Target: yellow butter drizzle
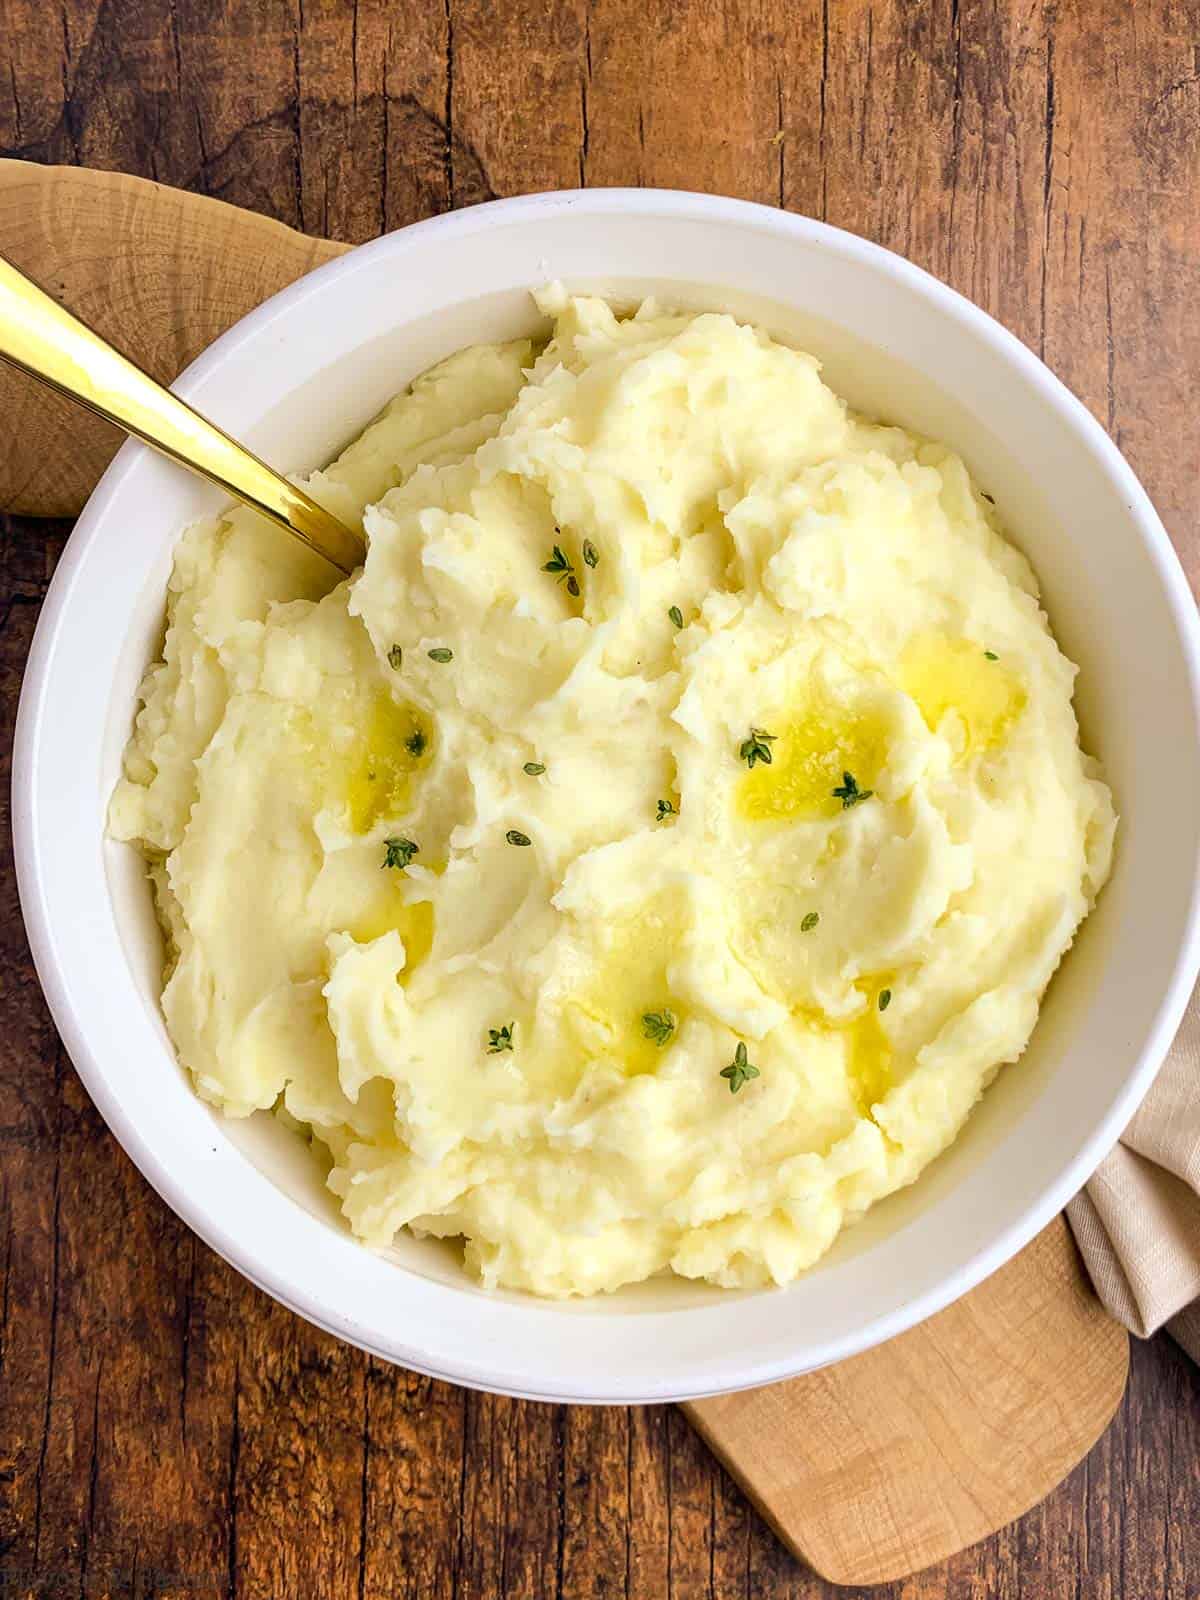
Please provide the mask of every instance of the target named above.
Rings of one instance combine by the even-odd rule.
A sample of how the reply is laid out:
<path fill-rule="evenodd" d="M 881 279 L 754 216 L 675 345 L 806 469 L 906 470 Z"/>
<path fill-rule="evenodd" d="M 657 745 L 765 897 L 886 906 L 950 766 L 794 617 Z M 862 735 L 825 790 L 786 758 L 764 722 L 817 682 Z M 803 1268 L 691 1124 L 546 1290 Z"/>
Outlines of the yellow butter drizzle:
<path fill-rule="evenodd" d="M 989 659 L 986 647 L 969 640 L 927 632 L 911 640 L 901 657 L 898 676 L 900 687 L 914 700 L 931 732 L 945 731 L 960 761 L 1000 745 L 1026 704 L 1026 695 L 1020 682 L 1001 660 Z"/>

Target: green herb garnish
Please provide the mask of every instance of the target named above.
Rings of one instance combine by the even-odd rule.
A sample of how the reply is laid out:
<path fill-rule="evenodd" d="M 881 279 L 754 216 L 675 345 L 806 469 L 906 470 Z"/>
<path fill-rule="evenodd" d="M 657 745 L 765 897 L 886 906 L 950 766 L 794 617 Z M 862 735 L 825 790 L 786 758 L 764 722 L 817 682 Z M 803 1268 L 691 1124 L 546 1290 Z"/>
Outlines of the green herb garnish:
<path fill-rule="evenodd" d="M 733 1062 L 721 1071 L 720 1076 L 728 1080 L 731 1094 L 736 1094 L 747 1081 L 760 1075 L 758 1069 L 749 1062 L 745 1042 L 738 1042 Z"/>
<path fill-rule="evenodd" d="M 985 650 L 984 654 L 986 659 L 991 661 L 995 661 L 999 659 L 998 655 L 994 652 L 990 650 Z"/>
<path fill-rule="evenodd" d="M 400 670 L 403 659 L 403 654 L 402 647 L 398 644 L 393 644 L 390 648 L 387 654 L 387 659 L 391 667 L 395 670 Z"/>
<path fill-rule="evenodd" d="M 741 745 L 739 751 L 740 758 L 746 761 L 751 771 L 757 760 L 771 765 L 772 755 L 769 746 L 777 737 L 761 729 L 751 727 L 750 736 Z"/>
<path fill-rule="evenodd" d="M 542 570 L 554 576 L 557 581 L 566 581 L 567 592 L 574 597 L 579 597 L 580 587 L 574 572 L 573 564 L 558 544 L 552 546 L 552 559 L 543 565 Z"/>
<path fill-rule="evenodd" d="M 531 761 L 524 764 L 523 770 L 527 775 L 536 776 L 544 774 L 546 769 L 545 765 L 540 763 Z"/>
<path fill-rule="evenodd" d="M 673 605 L 668 611 L 669 618 L 676 628 L 682 628 L 683 624 L 683 617 L 681 609 L 677 605 Z"/>
<path fill-rule="evenodd" d="M 518 830 L 511 829 L 506 832 L 506 840 L 512 845 L 520 847 L 525 847 L 530 846 L 532 841 L 529 836 Z"/>
<path fill-rule="evenodd" d="M 861 790 L 853 774 L 848 771 L 843 771 L 843 783 L 832 791 L 833 797 L 841 799 L 842 809 L 846 810 L 871 797 L 874 791 L 870 789 Z"/>
<path fill-rule="evenodd" d="M 643 1035 L 661 1048 L 669 1041 L 677 1026 L 675 1018 L 670 1010 L 665 1009 L 661 1012 L 644 1014 L 642 1018 Z"/>
<path fill-rule="evenodd" d="M 513 1037 L 515 1029 L 515 1021 L 498 1029 L 488 1029 L 489 1042 L 487 1048 L 487 1053 L 499 1053 L 513 1050 Z"/>
<path fill-rule="evenodd" d="M 449 662 L 453 659 L 453 652 L 450 648 L 444 647 L 436 647 L 431 649 L 427 653 L 429 658 L 435 662 L 441 664 L 445 664 Z"/>
<path fill-rule="evenodd" d="M 405 740 L 405 748 L 413 757 L 419 759 L 425 752 L 427 745 L 427 740 L 423 731 L 418 728 Z"/>
<path fill-rule="evenodd" d="M 677 814 L 676 808 L 670 800 L 660 799 L 657 803 L 657 821 L 662 822 L 669 815 Z"/>
<path fill-rule="evenodd" d="M 890 1004 L 892 997 L 891 989 L 885 988 L 878 994 L 878 1009 L 881 1013 L 885 1011 Z"/>
<path fill-rule="evenodd" d="M 599 554 L 594 545 L 588 540 L 584 540 L 582 547 L 583 560 L 589 568 L 594 569 L 598 564 L 599 558 Z"/>
<path fill-rule="evenodd" d="M 385 840 L 385 858 L 382 867 L 404 869 L 411 864 L 412 858 L 419 853 L 419 847 L 414 841 L 400 837 L 390 837 Z"/>
<path fill-rule="evenodd" d="M 820 920 L 819 912 L 811 911 L 803 917 L 800 926 L 801 932 L 806 933 L 810 932 L 816 928 Z"/>

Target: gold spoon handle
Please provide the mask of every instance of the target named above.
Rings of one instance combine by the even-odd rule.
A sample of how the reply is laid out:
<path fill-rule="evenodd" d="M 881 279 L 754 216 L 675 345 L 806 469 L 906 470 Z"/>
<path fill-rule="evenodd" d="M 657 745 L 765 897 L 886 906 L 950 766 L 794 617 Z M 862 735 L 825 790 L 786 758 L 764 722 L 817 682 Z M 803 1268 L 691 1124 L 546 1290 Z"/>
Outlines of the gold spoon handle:
<path fill-rule="evenodd" d="M 303 492 L 129 361 L 4 259 L 0 257 L 0 357 L 121 427 L 177 462 L 205 477 L 285 528 L 346 574 L 364 559 L 363 539 Z"/>

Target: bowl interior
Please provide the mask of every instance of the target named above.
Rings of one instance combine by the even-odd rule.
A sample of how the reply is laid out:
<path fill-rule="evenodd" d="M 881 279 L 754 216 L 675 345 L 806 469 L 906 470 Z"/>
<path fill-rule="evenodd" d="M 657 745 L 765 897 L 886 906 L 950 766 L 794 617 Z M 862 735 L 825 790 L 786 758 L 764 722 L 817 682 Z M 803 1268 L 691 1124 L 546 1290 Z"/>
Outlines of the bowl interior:
<path fill-rule="evenodd" d="M 915 1185 L 873 1208 L 811 1273 L 787 1291 L 736 1295 L 663 1277 L 599 1300 L 561 1306 L 475 1289 L 450 1246 L 403 1236 L 380 1255 L 349 1242 L 314 1160 L 267 1115 L 232 1123 L 199 1104 L 173 1058 L 158 1009 L 161 949 L 140 857 L 101 835 L 142 672 L 159 647 L 171 545 L 181 525 L 221 503 L 219 496 L 138 447 L 126 447 L 82 519 L 49 603 L 24 704 L 18 826 L 25 914 L 55 1015 L 93 1096 L 144 1171 L 204 1236 L 277 1296 L 346 1337 L 413 1366 L 505 1390 L 582 1399 L 652 1399 L 710 1392 L 805 1370 L 876 1341 L 970 1287 L 1042 1226 L 1087 1175 L 1142 1093 L 1194 976 L 1196 862 L 1200 851 L 1200 771 L 1191 620 L 1166 538 L 1127 467 L 1044 368 L 974 309 L 894 258 L 830 230 L 730 203 L 697 200 L 638 213 L 609 199 L 592 209 L 544 200 L 490 208 L 381 240 L 290 290 L 235 329 L 187 373 L 179 389 L 275 464 L 293 472 L 323 464 L 401 387 L 437 359 L 475 341 L 509 338 L 540 326 L 527 290 L 553 278 L 630 303 L 652 293 L 672 305 L 730 311 L 819 356 L 828 383 L 860 410 L 947 442 L 961 453 L 1037 570 L 1056 637 L 1081 668 L 1077 703 L 1086 747 L 1102 758 L 1122 818 L 1114 876 L 1050 989 L 1030 1049 L 998 1077 L 955 1144 Z M 69 879 L 54 858 L 72 838 L 88 853 L 89 873 Z"/>

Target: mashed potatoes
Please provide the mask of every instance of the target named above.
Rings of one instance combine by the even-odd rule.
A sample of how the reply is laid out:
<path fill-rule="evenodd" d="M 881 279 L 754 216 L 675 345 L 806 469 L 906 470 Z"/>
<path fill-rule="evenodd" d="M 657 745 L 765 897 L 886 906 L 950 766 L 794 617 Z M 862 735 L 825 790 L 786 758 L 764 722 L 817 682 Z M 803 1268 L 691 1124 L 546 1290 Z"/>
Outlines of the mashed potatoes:
<path fill-rule="evenodd" d="M 277 1107 L 327 1153 L 328 1181 L 356 1235 L 381 1246 L 401 1227 L 465 1240 L 466 1264 L 485 1281 L 557 1296 L 607 1290 L 665 1269 L 735 1287 L 787 1282 L 825 1252 L 844 1223 L 915 1176 L 952 1141 L 993 1074 L 1026 1047 L 1044 988 L 1108 873 L 1114 821 L 1109 793 L 1078 744 L 1070 665 L 1047 630 L 1033 575 L 953 453 L 847 412 L 811 359 L 721 315 L 617 317 L 602 301 L 554 299 L 554 339 L 466 350 L 419 379 L 310 487 L 317 499 L 370 534 L 365 570 L 331 590 L 329 569 L 242 510 L 189 530 L 177 552 L 163 662 L 150 671 L 111 827 L 146 850 L 168 941 L 166 1022 L 201 1095 L 234 1116 Z"/>

